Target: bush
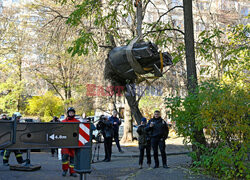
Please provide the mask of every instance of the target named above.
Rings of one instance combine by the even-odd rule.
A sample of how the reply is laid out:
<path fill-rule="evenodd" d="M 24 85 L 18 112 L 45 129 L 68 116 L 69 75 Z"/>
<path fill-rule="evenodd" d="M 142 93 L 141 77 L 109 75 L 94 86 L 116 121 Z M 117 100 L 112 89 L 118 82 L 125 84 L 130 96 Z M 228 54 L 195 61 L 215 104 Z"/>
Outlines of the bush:
<path fill-rule="evenodd" d="M 44 94 L 45 95 L 39 96 L 35 96 L 28 100 L 27 112 L 32 115 L 35 115 L 41 118 L 43 122 L 49 122 L 51 119 L 52 121 L 53 116 L 57 116 L 58 117 L 62 114 L 64 113 L 63 102 L 59 97 L 55 96 L 52 92 L 49 91 Z"/>
<path fill-rule="evenodd" d="M 175 121 L 178 132 L 179 135 L 184 136 L 186 142 L 190 142 L 198 146 L 202 153 L 200 157 L 197 157 L 195 151 L 191 155 L 194 162 L 193 164 L 195 168 L 202 167 L 209 173 L 214 174 L 215 172 L 217 177 L 228 179 L 235 178 L 249 178 L 249 169 L 248 171 L 249 162 L 247 158 L 247 153 L 249 148 L 249 134 L 250 130 L 249 125 L 250 124 L 248 114 L 249 92 L 249 88 L 242 86 L 241 88 L 233 84 L 220 83 L 215 80 L 202 83 L 197 90 L 195 94 L 191 94 L 183 99 L 179 97 L 171 97 L 166 99 L 167 108 L 171 108 L 169 114 L 173 121 Z M 197 128 L 205 133 L 206 142 L 206 146 L 199 144 L 195 141 L 195 128 Z"/>

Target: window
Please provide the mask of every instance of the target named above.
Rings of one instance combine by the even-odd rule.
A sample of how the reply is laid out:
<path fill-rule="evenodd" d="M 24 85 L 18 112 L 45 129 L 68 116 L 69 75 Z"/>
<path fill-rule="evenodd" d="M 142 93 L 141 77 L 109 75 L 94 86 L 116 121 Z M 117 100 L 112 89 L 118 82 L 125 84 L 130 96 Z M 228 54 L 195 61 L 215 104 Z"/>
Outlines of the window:
<path fill-rule="evenodd" d="M 0 0 L 0 14 L 2 14 L 3 6 L 3 2 L 4 1 Z"/>
<path fill-rule="evenodd" d="M 171 5 L 172 7 L 177 6 L 181 6 L 182 4 L 182 0 L 172 0 L 172 4 Z"/>
<path fill-rule="evenodd" d="M 227 11 L 236 10 L 236 5 L 238 4 L 231 0 L 221 0 L 221 2 L 220 6 L 221 10 Z"/>
<path fill-rule="evenodd" d="M 241 12 L 240 12 L 242 16 L 248 16 L 249 11 L 248 13 L 248 7 L 243 7 L 242 9 L 241 7 Z"/>
<path fill-rule="evenodd" d="M 201 10 L 208 10 L 210 5 L 208 2 L 198 2 L 197 5 L 198 9 Z"/>

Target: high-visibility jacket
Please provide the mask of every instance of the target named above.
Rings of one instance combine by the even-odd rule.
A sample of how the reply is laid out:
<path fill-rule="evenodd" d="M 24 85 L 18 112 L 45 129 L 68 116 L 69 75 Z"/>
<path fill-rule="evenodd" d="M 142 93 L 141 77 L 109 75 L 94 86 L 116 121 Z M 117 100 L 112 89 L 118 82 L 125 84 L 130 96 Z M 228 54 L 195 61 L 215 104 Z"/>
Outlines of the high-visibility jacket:
<path fill-rule="evenodd" d="M 62 148 L 62 149 L 61 153 L 64 154 L 69 154 L 69 156 L 73 157 L 74 155 L 74 153 L 75 149 L 73 148 Z M 67 117 L 66 119 L 61 122 L 81 122 L 73 117 Z"/>

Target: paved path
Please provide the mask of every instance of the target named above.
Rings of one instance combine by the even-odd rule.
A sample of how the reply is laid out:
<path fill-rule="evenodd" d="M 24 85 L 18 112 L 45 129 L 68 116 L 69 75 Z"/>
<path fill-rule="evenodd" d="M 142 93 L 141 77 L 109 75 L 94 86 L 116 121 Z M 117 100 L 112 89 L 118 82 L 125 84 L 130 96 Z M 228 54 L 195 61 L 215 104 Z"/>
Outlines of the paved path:
<path fill-rule="evenodd" d="M 168 164 L 171 168 L 167 169 L 162 168 L 160 163 L 160 168 L 156 169 L 151 168 L 147 168 L 145 164 L 143 169 L 138 169 L 138 147 L 133 143 L 126 147 L 123 146 L 124 153 L 119 153 L 115 144 L 113 146 L 113 151 L 112 158 L 111 162 L 104 162 L 100 161 L 104 158 L 103 148 L 103 144 L 100 144 L 100 153 L 99 161 L 92 164 L 92 173 L 87 175 L 87 179 L 92 180 L 160 180 L 177 180 L 194 179 L 209 180 L 213 178 L 200 175 L 195 175 L 191 174 L 188 168 L 190 164 L 191 160 L 186 154 L 182 154 L 188 151 L 183 145 L 177 142 L 181 139 L 176 139 L 174 140 L 168 140 L 167 149 L 167 154 L 172 154 L 168 156 Z M 58 160 L 57 157 L 51 157 L 50 152 L 31 152 L 31 164 L 39 164 L 43 167 L 40 170 L 32 172 L 14 171 L 10 171 L 8 167 L 2 166 L 2 163 L 0 163 L 0 180 L 46 180 L 79 179 L 79 178 L 68 177 L 70 176 L 62 177 L 61 174 L 61 161 Z M 16 161 L 13 154 L 11 154 L 10 163 L 15 165 Z M 176 154 L 180 154 L 182 155 L 173 155 L 174 152 Z M 95 145 L 93 145 L 93 153 L 94 151 Z M 154 162 L 153 157 L 152 158 L 152 162 Z M 96 157 L 94 160 L 97 161 Z M 161 157 L 160 162 L 161 164 Z"/>
<path fill-rule="evenodd" d="M 198 175 L 191 175 L 187 167 L 190 162 L 190 158 L 185 155 L 175 155 L 168 157 L 168 163 L 170 167 L 169 169 L 165 169 L 161 167 L 157 169 L 148 168 L 138 169 L 138 158 L 130 157 L 117 157 L 113 158 L 111 162 L 97 162 L 92 164 L 92 174 L 87 175 L 87 179 L 94 180 L 125 180 L 129 179 L 142 180 L 164 180 L 168 179 L 170 180 L 175 179 L 179 180 L 188 179 L 201 179 L 208 180 L 212 178 L 205 177 Z M 73 179 L 80 179 L 67 176 L 68 177 L 61 177 L 61 162 L 55 157 L 51 157 L 48 152 L 42 152 L 40 153 L 32 153 L 31 155 L 33 164 L 39 164 L 43 167 L 40 170 L 32 172 L 12 171 L 7 167 L 0 165 L 0 180 L 50 180 Z M 11 156 L 10 163 L 15 163 L 14 155 Z"/>

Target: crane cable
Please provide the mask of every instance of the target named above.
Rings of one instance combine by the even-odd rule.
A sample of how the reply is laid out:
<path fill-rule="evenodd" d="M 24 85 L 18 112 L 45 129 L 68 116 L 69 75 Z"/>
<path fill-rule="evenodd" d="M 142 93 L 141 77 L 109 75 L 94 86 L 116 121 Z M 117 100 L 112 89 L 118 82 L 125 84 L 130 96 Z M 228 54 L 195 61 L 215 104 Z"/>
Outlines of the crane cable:
<path fill-rule="evenodd" d="M 133 46 L 136 42 L 141 40 L 142 36 L 142 4 L 141 0 L 136 0 L 134 4 L 134 5 L 136 8 L 137 29 L 137 35 L 129 44 L 126 50 L 126 55 L 129 63 L 133 69 L 138 78 L 137 83 L 139 83 L 143 81 L 146 81 L 147 84 L 152 84 L 146 79 L 155 79 L 160 78 L 156 76 L 150 77 L 144 77 L 140 74 L 146 74 L 146 71 L 149 71 L 153 69 L 154 68 L 142 68 L 142 66 L 137 62 L 132 53 L 132 50 Z M 160 54 L 160 58 L 161 67 L 160 69 L 162 74 L 163 70 L 163 55 L 161 51 Z"/>

